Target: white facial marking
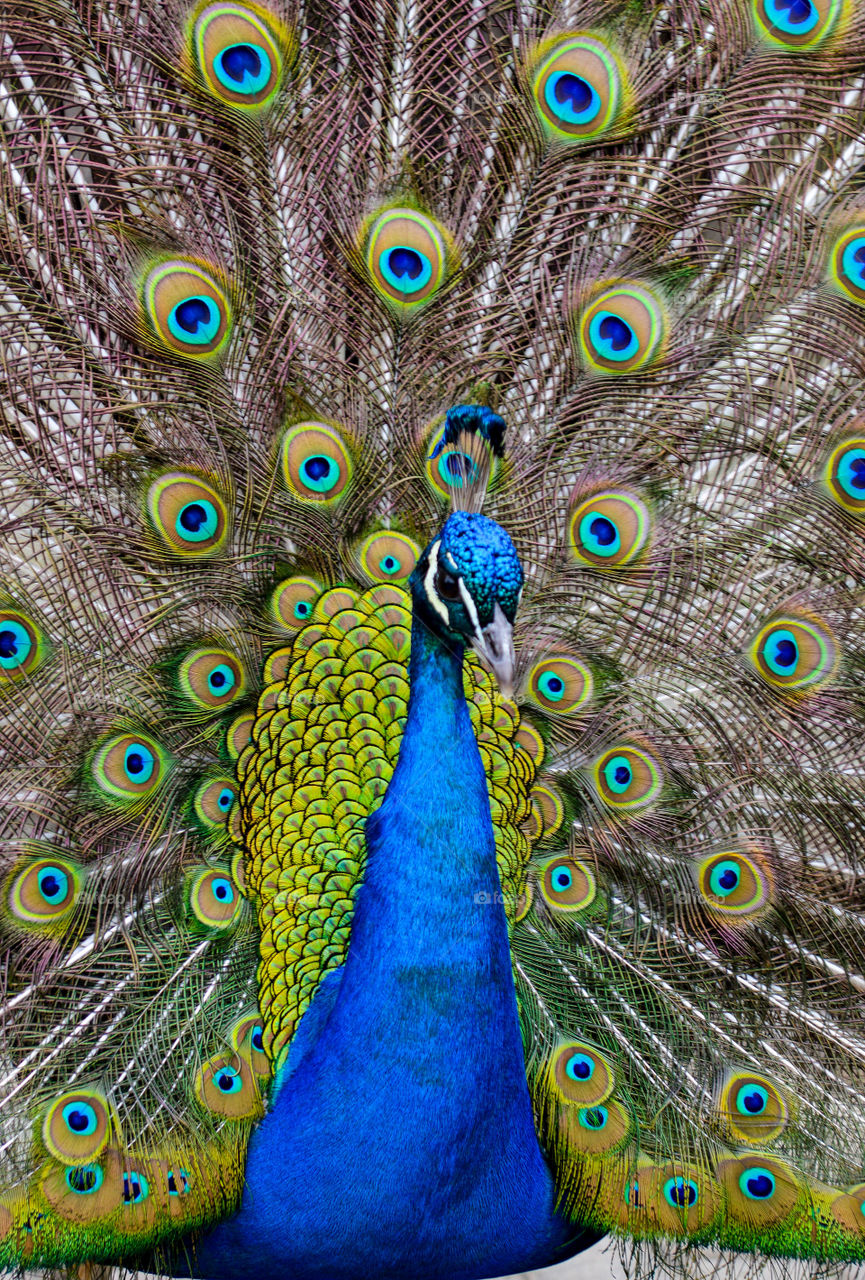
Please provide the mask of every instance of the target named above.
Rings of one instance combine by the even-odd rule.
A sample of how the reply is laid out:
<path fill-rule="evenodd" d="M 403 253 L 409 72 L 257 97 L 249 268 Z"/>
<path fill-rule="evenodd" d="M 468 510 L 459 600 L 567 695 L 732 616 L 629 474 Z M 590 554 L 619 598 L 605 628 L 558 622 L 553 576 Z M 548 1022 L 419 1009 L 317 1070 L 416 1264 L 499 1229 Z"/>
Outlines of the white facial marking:
<path fill-rule="evenodd" d="M 440 544 L 440 539 L 431 546 L 429 556 L 429 564 L 424 580 L 424 586 L 428 602 L 444 622 L 446 626 L 450 625 L 449 613 L 446 606 L 437 593 L 434 583 L 438 565 L 438 555 Z"/>
<path fill-rule="evenodd" d="M 458 577 L 458 587 L 464 605 L 471 621 L 473 633 L 477 635 L 481 634 L 480 629 L 479 618 L 476 606 L 463 581 L 462 577 Z"/>

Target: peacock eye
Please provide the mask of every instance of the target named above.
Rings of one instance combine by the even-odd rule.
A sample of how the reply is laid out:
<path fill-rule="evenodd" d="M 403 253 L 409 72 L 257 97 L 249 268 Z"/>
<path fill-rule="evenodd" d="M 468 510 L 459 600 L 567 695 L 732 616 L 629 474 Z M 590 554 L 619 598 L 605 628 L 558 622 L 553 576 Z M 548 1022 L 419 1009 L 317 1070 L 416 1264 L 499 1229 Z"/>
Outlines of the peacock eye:
<path fill-rule="evenodd" d="M 161 344 L 175 353 L 194 360 L 217 355 L 227 345 L 232 325 L 232 311 L 227 295 L 217 278 L 218 272 L 193 259 L 173 259 L 159 262 L 147 273 L 142 286 L 142 300 L 145 314 L 154 335 Z"/>
<path fill-rule="evenodd" d="M 287 490 L 295 500 L 300 502 L 333 505 L 342 499 L 351 481 L 353 470 L 352 455 L 340 432 L 328 423 L 315 421 L 304 421 L 289 428 L 282 441 L 282 477 Z"/>
<path fill-rule="evenodd" d="M 3 610 L 0 614 L 0 684 L 6 679 L 13 679 L 32 671 L 38 666 L 45 656 L 45 641 L 40 631 L 26 614 L 10 610 Z"/>
<path fill-rule="evenodd" d="M 660 299 L 646 286 L 634 281 L 618 284 L 601 292 L 581 313 L 578 329 L 580 346 L 587 367 L 594 373 L 615 375 L 634 372 L 661 357 L 665 347 L 668 325 L 667 316 Z"/>
<path fill-rule="evenodd" d="M 385 211 L 376 218 L 368 233 L 365 251 L 366 266 L 369 278 L 376 291 L 390 304 L 410 310 L 427 301 L 441 287 L 447 274 L 448 256 L 445 233 L 434 220 L 412 209 L 398 208 Z"/>
<path fill-rule="evenodd" d="M 269 105 L 279 89 L 287 38 L 271 14 L 255 6 L 222 3 L 208 5 L 198 14 L 191 33 L 193 53 L 200 75 L 208 90 L 223 101 L 237 108 L 255 109 Z"/>
<path fill-rule="evenodd" d="M 832 254 L 832 274 L 837 285 L 850 298 L 860 303 L 865 301 L 865 234 L 861 226 L 847 231 L 836 240 Z"/>
<path fill-rule="evenodd" d="M 535 75 L 533 87 L 536 108 L 547 131 L 555 138 L 566 141 L 593 141 L 611 128 L 621 111 L 624 96 L 622 70 L 612 51 L 602 41 L 590 36 L 579 36 L 556 43 L 543 60 Z"/>
<path fill-rule="evenodd" d="M 845 440 L 834 449 L 827 463 L 824 473 L 824 478 L 833 500 L 846 509 L 861 514 L 865 511 L 865 440 L 858 438 Z"/>
<path fill-rule="evenodd" d="M 812 49 L 824 41 L 836 28 L 843 5 L 842 0 L 754 0 L 754 11 L 756 20 L 764 35 L 774 43 L 792 49 Z"/>
<path fill-rule="evenodd" d="M 838 650 L 834 637 L 827 627 L 812 618 L 792 616 L 775 620 L 762 628 L 751 646 L 750 655 L 757 672 L 769 684 L 776 688 L 795 692 L 824 683 L 834 674 L 838 661 Z"/>
<path fill-rule="evenodd" d="M 439 564 L 434 581 L 435 589 L 441 599 L 450 602 L 456 601 L 459 597 L 459 578 L 443 565 Z"/>

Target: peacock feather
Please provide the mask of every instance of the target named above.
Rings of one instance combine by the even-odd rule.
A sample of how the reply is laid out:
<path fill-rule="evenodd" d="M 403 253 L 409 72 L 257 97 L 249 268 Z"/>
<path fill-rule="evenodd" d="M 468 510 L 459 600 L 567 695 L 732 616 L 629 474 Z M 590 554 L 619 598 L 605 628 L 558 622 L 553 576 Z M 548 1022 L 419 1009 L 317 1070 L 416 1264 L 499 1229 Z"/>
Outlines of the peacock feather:
<path fill-rule="evenodd" d="M 0 0 L 0 740 L 0 1269 L 68 1273 L 110 1263 L 177 1277 L 292 1280 L 475 1280 L 552 1264 L 611 1234 L 629 1251 L 631 1275 L 686 1275 L 688 1254 L 706 1247 L 824 1266 L 865 1260 L 865 919 L 861 825 L 865 644 L 865 49 L 857 0 L 550 0 L 371 0 L 163 3 L 153 0 Z"/>

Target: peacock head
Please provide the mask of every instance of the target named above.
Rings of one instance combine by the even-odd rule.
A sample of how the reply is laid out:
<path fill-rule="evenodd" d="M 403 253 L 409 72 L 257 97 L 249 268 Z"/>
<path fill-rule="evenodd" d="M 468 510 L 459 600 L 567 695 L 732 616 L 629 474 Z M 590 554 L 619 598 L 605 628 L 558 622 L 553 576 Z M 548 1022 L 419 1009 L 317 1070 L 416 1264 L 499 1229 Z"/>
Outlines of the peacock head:
<path fill-rule="evenodd" d="M 449 516 L 440 533 L 423 552 L 410 580 L 415 610 L 429 630 L 451 645 L 471 645 L 494 674 L 505 698 L 512 696 L 514 669 L 513 626 L 522 591 L 523 573 L 515 547 L 505 530 L 491 519 L 475 512 L 457 511 Z"/>

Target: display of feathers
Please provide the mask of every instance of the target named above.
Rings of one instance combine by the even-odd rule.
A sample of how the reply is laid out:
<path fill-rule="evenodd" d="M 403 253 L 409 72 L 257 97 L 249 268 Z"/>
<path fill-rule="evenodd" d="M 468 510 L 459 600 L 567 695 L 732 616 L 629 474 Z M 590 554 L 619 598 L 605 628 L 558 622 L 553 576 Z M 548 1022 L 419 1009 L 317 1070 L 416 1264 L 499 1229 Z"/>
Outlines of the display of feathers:
<path fill-rule="evenodd" d="M 609 1233 L 630 1249 L 629 1275 L 684 1274 L 687 1251 L 712 1248 L 825 1263 L 865 1260 L 865 697 L 865 10 L 854 0 L 267 0 L 4 0 L 0 7 L 0 741 L 0 1268 L 74 1272 L 107 1263 L 204 1278 L 492 1277 L 557 1262 Z"/>

